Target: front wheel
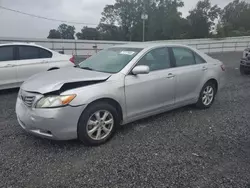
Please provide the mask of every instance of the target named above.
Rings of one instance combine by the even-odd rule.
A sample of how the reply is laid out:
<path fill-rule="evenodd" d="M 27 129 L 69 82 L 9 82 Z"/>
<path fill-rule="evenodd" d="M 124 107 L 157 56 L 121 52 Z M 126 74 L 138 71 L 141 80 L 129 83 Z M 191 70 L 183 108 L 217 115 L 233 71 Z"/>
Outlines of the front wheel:
<path fill-rule="evenodd" d="M 109 140 L 114 134 L 117 126 L 119 122 L 118 119 L 118 115 L 116 109 L 111 105 L 107 103 L 102 102 L 98 102 L 93 104 L 86 109 L 82 114 L 79 120 L 77 134 L 78 132 L 78 139 L 82 141 L 85 145 L 90 146 L 95 146 L 103 144 Z"/>
<path fill-rule="evenodd" d="M 216 89 L 215 85 L 211 82 L 209 82 L 205 84 L 202 89 L 200 93 L 199 99 L 196 105 L 198 108 L 205 109 L 211 107 L 212 103 L 213 104 L 215 97 L 216 93 Z"/>

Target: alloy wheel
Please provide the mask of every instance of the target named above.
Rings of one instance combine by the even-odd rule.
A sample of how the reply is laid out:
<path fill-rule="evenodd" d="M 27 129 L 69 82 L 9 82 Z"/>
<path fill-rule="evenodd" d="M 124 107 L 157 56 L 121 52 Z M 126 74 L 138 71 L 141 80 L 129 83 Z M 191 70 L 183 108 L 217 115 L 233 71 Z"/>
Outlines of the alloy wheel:
<path fill-rule="evenodd" d="M 205 106 L 209 106 L 212 102 L 214 97 L 214 90 L 212 86 L 208 86 L 204 89 L 202 97 L 202 101 Z"/>
<path fill-rule="evenodd" d="M 109 111 L 105 110 L 100 110 L 102 111 L 98 111 L 91 115 L 87 123 L 87 133 L 90 138 L 94 140 L 101 140 L 106 138 L 111 132 L 114 126 L 114 120 L 113 116 Z"/>

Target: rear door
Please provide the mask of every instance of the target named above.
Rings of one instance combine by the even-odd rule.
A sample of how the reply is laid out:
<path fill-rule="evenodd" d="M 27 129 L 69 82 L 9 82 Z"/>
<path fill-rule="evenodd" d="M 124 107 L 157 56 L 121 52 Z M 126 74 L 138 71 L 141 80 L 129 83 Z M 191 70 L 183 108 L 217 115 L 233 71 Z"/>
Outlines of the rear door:
<path fill-rule="evenodd" d="M 187 48 L 183 47 L 174 47 L 170 49 L 172 49 L 172 53 L 175 64 L 175 68 L 173 69 L 173 73 L 176 77 L 176 104 L 185 104 L 193 101 L 197 99 L 201 90 L 202 84 L 204 81 L 205 75 L 207 71 L 207 65 L 205 61 L 197 54 L 191 50 Z"/>
<path fill-rule="evenodd" d="M 52 55 L 52 53 L 48 51 L 38 47 L 32 46 L 28 46 L 22 45 L 24 46 L 19 45 L 21 46 L 17 46 L 18 57 L 19 61 L 18 60 L 17 74 L 17 78 L 18 82 L 22 82 L 24 81 L 31 76 L 37 73 L 47 71 L 49 68 L 49 63 L 51 59 Z"/>
<path fill-rule="evenodd" d="M 4 88 L 15 87 L 17 83 L 17 66 L 16 68 L 17 63 L 15 59 L 15 51 L 13 46 L 11 45 L 7 45 L 9 46 L 4 46 L 0 47 L 0 88 Z"/>

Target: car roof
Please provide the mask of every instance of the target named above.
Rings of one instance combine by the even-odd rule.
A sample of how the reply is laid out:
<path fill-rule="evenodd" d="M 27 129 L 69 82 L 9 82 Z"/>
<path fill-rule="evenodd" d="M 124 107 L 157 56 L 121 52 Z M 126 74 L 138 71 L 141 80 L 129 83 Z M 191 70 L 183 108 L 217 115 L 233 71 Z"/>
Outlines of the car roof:
<path fill-rule="evenodd" d="M 21 45 L 24 46 L 31 46 L 35 47 L 42 48 L 51 52 L 54 53 L 54 51 L 53 51 L 48 48 L 38 45 L 34 43 L 26 43 L 18 42 L 15 42 L 11 43 L 3 43 L 1 44 L 0 42 L 0 47 L 5 46 Z"/>
<path fill-rule="evenodd" d="M 180 47 L 186 47 L 190 48 L 189 46 L 180 44 L 176 44 L 163 42 L 139 42 L 137 43 L 130 43 L 121 45 L 117 45 L 110 47 L 113 48 L 140 48 L 144 49 L 148 48 L 163 47 L 175 47 L 173 46 Z"/>
<path fill-rule="evenodd" d="M 23 45 L 30 46 L 43 47 L 38 45 L 37 45 L 34 43 L 26 43 L 18 42 L 15 42 L 11 43 L 4 43 L 0 44 L 0 46 L 4 46 L 15 45 Z"/>

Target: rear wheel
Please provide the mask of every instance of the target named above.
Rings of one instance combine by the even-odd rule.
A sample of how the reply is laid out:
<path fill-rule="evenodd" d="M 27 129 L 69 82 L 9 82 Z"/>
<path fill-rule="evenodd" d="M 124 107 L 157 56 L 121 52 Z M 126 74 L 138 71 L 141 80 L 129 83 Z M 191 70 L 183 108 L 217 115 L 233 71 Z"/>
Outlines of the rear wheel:
<path fill-rule="evenodd" d="M 199 99 L 196 105 L 198 108 L 205 109 L 211 107 L 211 106 L 213 103 L 215 98 L 216 92 L 216 88 L 214 83 L 212 82 L 207 82 L 203 87 L 200 93 Z"/>
<path fill-rule="evenodd" d="M 85 145 L 90 146 L 95 146 L 103 144 L 109 140 L 114 134 L 116 130 L 117 125 L 119 124 L 118 115 L 115 108 L 111 105 L 107 103 L 102 102 L 98 102 L 93 104 L 86 109 L 82 114 L 78 123 L 78 139 L 82 141 Z"/>

